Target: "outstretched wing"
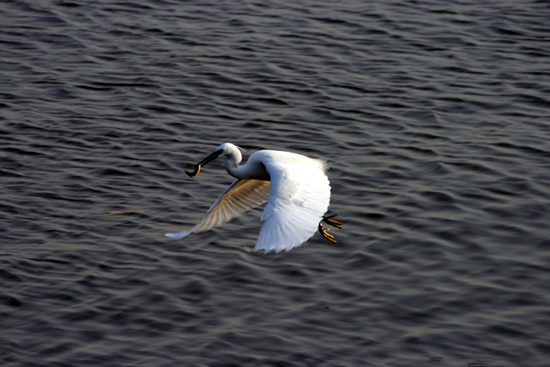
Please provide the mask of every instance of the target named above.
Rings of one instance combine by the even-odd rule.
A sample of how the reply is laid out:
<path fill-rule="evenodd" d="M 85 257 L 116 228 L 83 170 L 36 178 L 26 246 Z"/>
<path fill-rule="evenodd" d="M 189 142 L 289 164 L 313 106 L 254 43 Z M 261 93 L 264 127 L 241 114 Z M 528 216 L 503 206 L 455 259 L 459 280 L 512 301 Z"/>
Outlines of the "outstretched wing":
<path fill-rule="evenodd" d="M 178 239 L 186 236 L 191 233 L 196 233 L 206 231 L 222 224 L 238 216 L 247 211 L 268 201 L 270 193 L 270 182 L 266 181 L 251 179 L 238 179 L 231 184 L 212 206 L 208 211 L 205 217 L 193 228 L 187 231 L 164 234 L 168 237 Z"/>
<path fill-rule="evenodd" d="M 330 198 L 330 184 L 325 172 L 325 167 L 323 162 L 291 153 L 284 152 L 266 151 L 266 155 L 262 160 L 271 178 L 271 187 L 269 199 L 262 217 L 263 225 L 255 249 L 263 249 L 266 253 L 273 250 L 277 253 L 283 250 L 287 251 L 300 245 L 311 237 L 317 230 L 323 215 L 328 209 Z"/>

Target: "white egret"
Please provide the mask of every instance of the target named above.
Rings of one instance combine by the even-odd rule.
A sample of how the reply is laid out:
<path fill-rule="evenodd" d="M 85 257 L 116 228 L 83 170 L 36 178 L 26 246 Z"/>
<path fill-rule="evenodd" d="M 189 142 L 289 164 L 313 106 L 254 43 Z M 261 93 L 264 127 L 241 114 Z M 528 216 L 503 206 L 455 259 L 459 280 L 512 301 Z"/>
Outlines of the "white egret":
<path fill-rule="evenodd" d="M 329 229 L 323 229 L 321 222 L 323 221 L 341 229 L 341 223 L 330 219 L 336 216 L 323 217 L 328 208 L 330 199 L 330 188 L 329 181 L 325 173 L 327 167 L 323 161 L 309 158 L 302 155 L 283 151 L 263 150 L 253 153 L 245 164 L 238 166 L 242 159 L 240 148 L 230 143 L 223 143 L 214 152 L 195 166 L 194 172 L 185 172 L 193 179 L 200 171 L 201 167 L 221 156 L 227 156 L 225 167 L 228 173 L 237 179 L 225 191 L 212 206 L 202 220 L 190 230 L 166 234 L 166 236 L 178 239 L 193 233 L 206 231 L 222 224 L 261 204 L 267 202 L 261 219 L 263 224 L 255 249 L 263 249 L 266 253 L 273 250 L 277 253 L 283 250 L 288 251 L 309 239 L 317 230 L 330 241 L 336 243 L 334 236 L 328 233 Z"/>

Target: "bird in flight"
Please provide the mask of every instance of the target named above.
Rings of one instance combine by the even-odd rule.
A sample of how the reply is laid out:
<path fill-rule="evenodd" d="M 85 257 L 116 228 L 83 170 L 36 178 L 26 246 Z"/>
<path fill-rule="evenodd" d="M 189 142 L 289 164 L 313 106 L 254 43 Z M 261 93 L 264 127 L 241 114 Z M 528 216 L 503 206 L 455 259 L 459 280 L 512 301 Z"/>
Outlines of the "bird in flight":
<path fill-rule="evenodd" d="M 285 151 L 263 150 L 253 153 L 245 164 L 241 165 L 242 157 L 240 148 L 230 143 L 223 143 L 211 154 L 194 167 L 194 172 L 185 172 L 192 178 L 198 175 L 202 167 L 220 156 L 227 157 L 225 167 L 228 173 L 236 179 L 208 210 L 206 216 L 194 227 L 186 231 L 166 233 L 167 237 L 178 239 L 186 236 L 191 233 L 197 233 L 209 230 L 226 222 L 257 206 L 267 202 L 261 219 L 263 223 L 255 250 L 263 250 L 267 253 L 273 250 L 277 253 L 297 247 L 310 238 L 317 230 L 329 241 L 337 243 L 329 228 L 323 228 L 323 222 L 341 229 L 341 222 L 331 219 L 338 215 L 324 216 L 328 208 L 330 199 L 330 186 L 326 171 L 326 164 L 321 160 L 312 159 L 302 155 Z"/>

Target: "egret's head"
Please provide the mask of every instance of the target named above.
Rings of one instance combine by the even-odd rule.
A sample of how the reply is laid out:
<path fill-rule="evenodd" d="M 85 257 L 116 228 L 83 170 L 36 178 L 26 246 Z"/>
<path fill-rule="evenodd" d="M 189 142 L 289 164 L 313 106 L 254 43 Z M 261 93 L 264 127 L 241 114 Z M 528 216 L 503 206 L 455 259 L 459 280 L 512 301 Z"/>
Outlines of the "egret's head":
<path fill-rule="evenodd" d="M 217 151 L 222 151 L 220 154 L 220 155 L 227 156 L 231 155 L 233 153 L 234 155 L 236 151 L 240 151 L 243 149 L 231 143 L 223 143 L 225 144 L 221 144 L 216 150 Z"/>

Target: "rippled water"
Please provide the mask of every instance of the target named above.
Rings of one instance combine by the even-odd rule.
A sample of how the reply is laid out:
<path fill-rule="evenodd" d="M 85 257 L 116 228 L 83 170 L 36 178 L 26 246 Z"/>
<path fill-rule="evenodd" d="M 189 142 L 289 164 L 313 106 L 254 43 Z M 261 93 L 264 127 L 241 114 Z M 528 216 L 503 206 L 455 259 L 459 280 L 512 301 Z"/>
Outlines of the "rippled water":
<path fill-rule="evenodd" d="M 550 4 L 545 1 L 399 1 L 379 2 L 255 1 L 17 1 L 0 3 L 0 177 L 0 363 L 4 366 L 466 366 L 470 367 L 547 366 L 550 360 L 550 68 Z M 177 241 L 163 237 L 165 231 L 181 230 L 195 223 L 232 180 L 220 161 L 212 164 L 194 181 L 185 176 L 186 163 L 196 163 L 225 140 L 244 146 L 249 154 L 260 148 L 287 150 L 329 160 L 332 189 L 331 212 L 340 214 L 345 230 L 337 232 L 338 246 L 317 236 L 291 252 L 276 255 L 251 252 L 259 233 L 261 207 L 216 230 Z M 104 216 L 107 210 L 136 210 L 132 215 Z"/>

